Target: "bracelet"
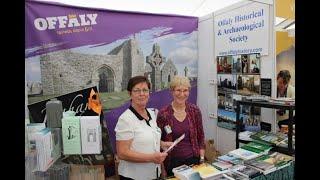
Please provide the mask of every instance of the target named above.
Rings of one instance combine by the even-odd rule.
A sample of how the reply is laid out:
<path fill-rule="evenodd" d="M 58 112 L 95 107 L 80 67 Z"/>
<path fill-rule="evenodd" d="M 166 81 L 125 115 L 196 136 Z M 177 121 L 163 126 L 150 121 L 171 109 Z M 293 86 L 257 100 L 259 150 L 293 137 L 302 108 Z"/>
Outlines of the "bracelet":
<path fill-rule="evenodd" d="M 200 159 L 203 160 L 204 160 L 204 156 L 201 156 Z"/>

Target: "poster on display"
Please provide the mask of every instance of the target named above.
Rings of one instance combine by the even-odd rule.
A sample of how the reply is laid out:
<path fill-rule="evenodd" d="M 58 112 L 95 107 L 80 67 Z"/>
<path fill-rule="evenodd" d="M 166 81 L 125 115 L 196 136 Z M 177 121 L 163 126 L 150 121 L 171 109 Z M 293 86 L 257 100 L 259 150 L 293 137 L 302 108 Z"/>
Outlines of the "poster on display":
<path fill-rule="evenodd" d="M 271 95 L 272 89 L 272 80 L 269 78 L 261 78 L 261 95 L 263 95 L 271 97 L 272 93 Z"/>
<path fill-rule="evenodd" d="M 234 55 L 245 54 L 260 53 L 262 55 L 268 55 L 269 37 L 269 5 L 267 4 L 253 2 L 251 3 L 244 6 L 246 7 L 240 7 L 229 11 L 224 13 L 218 14 L 214 16 L 214 32 L 215 50 L 215 54 L 218 56 Z"/>
<path fill-rule="evenodd" d="M 259 53 L 255 53 L 251 54 L 232 55 L 222 56 L 217 56 L 216 60 L 217 62 L 217 70 L 218 102 L 218 121 L 217 126 L 225 128 L 232 130 L 236 130 L 236 112 L 235 114 L 237 96 L 244 96 L 257 95 L 261 93 L 261 86 L 260 73 L 261 63 L 260 61 L 261 57 Z M 255 130 L 259 128 L 260 116 L 260 111 L 252 108 L 250 110 L 249 106 L 242 106 L 241 104 L 240 120 L 242 120 L 246 130 Z"/>
<path fill-rule="evenodd" d="M 124 12 L 68 6 L 57 4 L 29 1 L 25 2 L 25 33 L 25 63 L 28 98 L 28 104 L 33 104 L 48 99 L 48 97 L 57 96 L 96 86 L 102 103 L 104 118 L 113 152 L 115 152 L 115 134 L 114 129 L 120 114 L 130 106 L 130 98 L 126 90 L 128 81 L 132 76 L 143 75 L 148 77 L 152 84 L 150 98 L 147 107 L 160 109 L 171 102 L 172 98 L 168 86 L 174 75 L 187 76 L 191 82 L 191 90 L 189 98 L 189 102 L 196 104 L 197 96 L 197 80 L 198 48 L 197 44 L 198 24 L 198 17 L 167 15 L 160 15 Z"/>

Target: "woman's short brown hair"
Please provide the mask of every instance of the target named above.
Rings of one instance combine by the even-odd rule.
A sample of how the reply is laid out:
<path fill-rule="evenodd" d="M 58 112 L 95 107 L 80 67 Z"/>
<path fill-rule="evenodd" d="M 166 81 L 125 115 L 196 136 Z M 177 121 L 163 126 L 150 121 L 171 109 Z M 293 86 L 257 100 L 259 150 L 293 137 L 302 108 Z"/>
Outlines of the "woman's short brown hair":
<path fill-rule="evenodd" d="M 142 76 L 136 76 L 131 78 L 130 79 L 127 86 L 127 91 L 131 92 L 133 88 L 135 85 L 143 82 L 147 83 L 149 90 L 151 85 L 148 79 L 146 78 L 148 77 Z"/>
<path fill-rule="evenodd" d="M 277 79 L 282 78 L 284 83 L 284 84 L 288 84 L 291 78 L 290 72 L 287 70 L 282 70 L 278 73 L 277 78 Z"/>

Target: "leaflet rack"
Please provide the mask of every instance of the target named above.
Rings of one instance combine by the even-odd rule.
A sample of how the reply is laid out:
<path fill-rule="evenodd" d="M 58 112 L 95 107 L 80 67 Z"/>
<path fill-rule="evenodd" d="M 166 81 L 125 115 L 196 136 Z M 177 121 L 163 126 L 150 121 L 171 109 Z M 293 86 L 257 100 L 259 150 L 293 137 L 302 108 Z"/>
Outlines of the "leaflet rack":
<path fill-rule="evenodd" d="M 242 124 L 243 123 L 240 119 L 240 105 L 245 105 L 261 107 L 265 108 L 269 108 L 285 110 L 289 110 L 288 134 L 288 147 L 286 148 L 278 146 L 274 146 L 273 150 L 290 155 L 294 154 L 295 150 L 294 151 L 292 142 L 293 128 L 293 112 L 295 109 L 295 104 L 286 104 L 275 102 L 256 101 L 246 100 L 240 100 L 236 102 L 236 148 L 239 148 L 239 143 L 246 143 L 249 141 L 241 140 L 239 138 L 239 134 L 241 130 Z"/>

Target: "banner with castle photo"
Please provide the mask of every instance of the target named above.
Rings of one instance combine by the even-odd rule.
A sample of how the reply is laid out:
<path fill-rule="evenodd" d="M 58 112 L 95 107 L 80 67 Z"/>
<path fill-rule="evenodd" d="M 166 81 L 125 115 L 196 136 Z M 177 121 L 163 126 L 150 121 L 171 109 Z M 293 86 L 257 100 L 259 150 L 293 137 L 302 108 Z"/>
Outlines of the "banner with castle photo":
<path fill-rule="evenodd" d="M 28 104 L 34 103 L 93 86 L 97 86 L 103 107 L 104 117 L 113 150 L 115 153 L 115 135 L 114 130 L 118 117 L 129 105 L 130 101 L 126 88 L 128 80 L 133 76 L 144 75 L 148 77 L 152 83 L 152 90 L 148 106 L 159 109 L 168 104 L 172 99 L 168 86 L 174 75 L 181 75 L 186 76 L 193 82 L 189 101 L 196 104 L 198 51 L 197 43 L 198 21 L 197 17 L 166 15 L 161 15 L 115 11 L 69 6 L 59 4 L 29 1 L 25 2 L 25 62 L 28 97 Z"/>

